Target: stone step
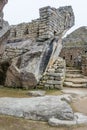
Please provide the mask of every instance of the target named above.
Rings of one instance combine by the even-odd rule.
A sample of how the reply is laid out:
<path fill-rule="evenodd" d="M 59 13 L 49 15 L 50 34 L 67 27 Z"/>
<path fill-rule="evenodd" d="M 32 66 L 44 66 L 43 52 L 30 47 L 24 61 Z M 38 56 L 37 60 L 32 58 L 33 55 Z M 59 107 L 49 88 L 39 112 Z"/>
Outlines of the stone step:
<path fill-rule="evenodd" d="M 48 76 L 61 77 L 63 76 L 63 73 L 57 73 L 52 72 L 45 74 Z"/>
<path fill-rule="evenodd" d="M 80 74 L 66 74 L 66 77 L 69 78 L 83 78 L 84 76 Z"/>
<path fill-rule="evenodd" d="M 65 82 L 71 82 L 76 84 L 80 84 L 85 83 L 87 84 L 87 79 L 81 78 L 67 78 L 66 77 Z"/>
<path fill-rule="evenodd" d="M 73 67 L 66 67 L 67 70 L 75 70 L 77 68 Z"/>
<path fill-rule="evenodd" d="M 75 84 L 71 82 L 64 82 L 64 87 L 68 87 L 77 88 L 86 88 L 87 86 L 87 84 L 84 83 L 80 84 Z"/>
<path fill-rule="evenodd" d="M 73 74 L 79 74 L 83 71 L 80 70 L 76 70 L 78 69 L 75 70 L 75 69 L 70 70 L 68 69 L 67 68 L 66 73 Z"/>

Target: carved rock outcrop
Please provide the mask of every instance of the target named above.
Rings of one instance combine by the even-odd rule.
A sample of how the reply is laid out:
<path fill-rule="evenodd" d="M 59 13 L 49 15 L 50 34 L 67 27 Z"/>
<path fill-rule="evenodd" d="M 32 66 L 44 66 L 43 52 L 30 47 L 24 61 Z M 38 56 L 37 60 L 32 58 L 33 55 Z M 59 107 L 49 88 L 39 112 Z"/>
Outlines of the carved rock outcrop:
<path fill-rule="evenodd" d="M 6 0 L 0 0 L 0 57 L 4 58 L 2 57 L 5 50 L 5 44 L 6 44 L 9 33 L 9 26 L 8 22 L 4 21 L 3 18 L 3 9 L 5 5 L 5 3 L 6 5 L 8 1 Z M 3 63 L 1 63 L 1 58 L 0 61 L 0 84 L 3 84 L 5 79 L 5 75 L 6 77 L 5 72 L 7 68 L 4 67 L 3 69 Z M 3 70 L 4 70 L 4 71 L 3 72 Z"/>
<path fill-rule="evenodd" d="M 62 7 L 58 9 L 54 8 L 52 8 L 48 6 L 40 9 L 40 18 L 32 21 L 33 22 L 27 23 L 23 23 L 18 25 L 12 26 L 11 26 L 9 39 L 8 39 L 5 51 L 2 58 L 1 56 L 0 58 L 2 63 L 6 61 L 8 62 L 9 60 L 9 67 L 6 74 L 5 85 L 7 86 L 16 87 L 20 87 L 29 89 L 30 88 L 34 88 L 37 84 L 45 71 L 48 67 L 52 66 L 55 61 L 58 57 L 62 48 L 62 38 L 68 29 L 72 27 L 74 24 L 74 14 L 72 9 L 71 6 Z"/>
<path fill-rule="evenodd" d="M 7 22 L 3 20 L 3 9 L 5 5 L 6 3 L 7 5 L 8 0 L 0 0 L 0 56 L 2 54 L 4 50 L 4 45 L 3 47 L 4 43 L 4 41 L 5 43 L 7 39 L 9 26 Z"/>

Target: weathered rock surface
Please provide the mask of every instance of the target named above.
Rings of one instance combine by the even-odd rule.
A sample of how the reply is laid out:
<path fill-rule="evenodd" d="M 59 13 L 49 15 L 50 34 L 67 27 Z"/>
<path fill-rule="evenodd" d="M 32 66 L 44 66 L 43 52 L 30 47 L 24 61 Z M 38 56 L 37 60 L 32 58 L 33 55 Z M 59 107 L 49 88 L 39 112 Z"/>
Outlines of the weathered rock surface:
<path fill-rule="evenodd" d="M 72 27 L 74 24 L 74 15 L 71 6 L 62 7 L 58 9 L 54 8 L 52 8 L 48 6 L 40 9 L 40 18 L 31 22 L 32 23 L 23 23 L 16 26 L 12 26 L 10 30 L 10 34 L 6 47 L 5 51 L 2 57 L 1 58 L 0 62 L 3 63 L 3 62 L 9 64 L 7 71 L 5 71 L 6 75 L 5 80 L 4 78 L 4 83 L 6 86 L 15 87 L 20 87 L 24 88 L 25 87 L 26 89 L 33 88 L 36 86 L 46 69 L 48 67 L 53 66 L 51 65 L 55 62 L 59 55 L 62 48 L 62 38 L 68 29 Z"/>
<path fill-rule="evenodd" d="M 5 6 L 6 3 L 7 5 L 8 0 L 0 0 L 0 13 L 2 11 L 4 6 Z"/>
<path fill-rule="evenodd" d="M 70 87 L 74 88 L 72 87 L 77 88 L 82 88 L 80 87 L 84 88 L 87 88 L 87 76 L 85 76 L 81 74 L 81 70 L 77 69 L 73 67 L 74 68 L 67 67 L 66 72 L 66 74 L 64 82 L 64 86 L 66 87 Z"/>
<path fill-rule="evenodd" d="M 52 66 L 48 68 L 47 69 L 40 81 L 37 87 L 48 89 L 60 89 L 60 91 L 63 87 L 63 83 L 65 78 L 66 65 L 65 62 L 62 58 L 58 57 L 58 59 L 54 62 Z"/>
<path fill-rule="evenodd" d="M 69 120 L 67 121 L 71 120 L 71 122 L 74 118 L 74 115 L 72 110 L 69 104 L 63 100 L 62 101 L 63 96 L 45 96 L 43 97 L 27 98 L 0 98 L 0 114 L 4 114 L 18 117 L 21 117 L 34 120 L 48 121 L 50 118 L 54 117 L 60 119 L 61 121 L 64 120 Z"/>
<path fill-rule="evenodd" d="M 6 3 L 7 5 L 8 0 L 0 0 L 0 31 L 3 27 L 3 9 L 5 5 Z"/>
<path fill-rule="evenodd" d="M 63 120 L 62 121 L 53 117 L 54 118 L 49 119 L 49 125 L 53 126 L 57 126 L 55 127 L 60 126 L 71 126 L 76 125 L 87 124 L 87 116 L 81 113 L 76 113 L 75 112 L 74 117 L 75 115 L 74 120 L 71 121 Z"/>
<path fill-rule="evenodd" d="M 8 22 L 7 22 L 3 20 L 3 9 L 5 5 L 8 2 L 7 0 L 0 0 L 0 83 L 2 85 L 4 83 L 4 80 L 6 75 L 5 73 L 5 68 L 3 69 L 3 63 L 1 64 L 1 59 L 2 59 L 2 56 L 5 50 L 5 45 L 7 41 L 7 38 L 8 38 L 10 32 L 9 32 L 9 25 Z M 4 70 L 4 71 L 3 71 Z"/>
<path fill-rule="evenodd" d="M 67 35 L 67 37 L 63 39 L 63 46 L 62 50 L 60 54 L 60 57 L 64 58 L 66 61 L 66 65 L 72 67 L 74 67 L 82 69 L 83 74 L 86 75 L 87 75 L 87 26 L 83 26 L 79 28 L 72 32 L 71 34 Z"/>
<path fill-rule="evenodd" d="M 64 46 L 67 46 L 65 47 L 69 46 L 73 47 L 74 46 L 80 46 L 87 45 L 87 26 L 82 26 L 84 27 L 81 27 L 77 29 L 67 36 L 63 41 Z"/>

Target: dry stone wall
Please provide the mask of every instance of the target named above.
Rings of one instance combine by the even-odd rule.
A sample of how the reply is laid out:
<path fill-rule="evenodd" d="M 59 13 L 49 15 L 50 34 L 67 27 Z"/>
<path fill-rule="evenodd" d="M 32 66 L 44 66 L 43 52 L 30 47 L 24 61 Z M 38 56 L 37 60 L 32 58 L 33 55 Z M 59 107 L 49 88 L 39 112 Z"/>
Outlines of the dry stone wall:
<path fill-rule="evenodd" d="M 5 50 L 3 54 L 0 58 L 0 61 L 1 69 L 3 73 L 0 75 L 3 80 L 3 85 L 10 87 L 19 87 L 28 89 L 36 87 L 36 86 L 40 80 L 40 79 L 45 71 L 54 64 L 58 57 L 62 48 L 62 38 L 67 30 L 74 25 L 74 14 L 71 6 L 67 6 L 56 9 L 48 6 L 40 9 L 40 18 L 32 21 L 33 22 L 27 23 L 22 23 L 18 25 L 15 25 L 11 26 L 9 38 L 8 37 L 7 43 L 5 47 Z M 6 71 L 4 71 L 4 68 L 6 68 Z M 2 67 L 3 64 L 3 69 Z"/>
<path fill-rule="evenodd" d="M 37 19 L 32 21 L 33 22 L 27 23 L 22 23 L 18 25 L 12 26 L 10 32 L 10 36 L 8 42 L 20 41 L 21 40 L 29 38 L 32 39 L 36 39 L 40 41 L 48 39 L 54 37 L 56 35 L 61 35 L 61 34 L 66 28 L 69 29 L 72 25 L 74 22 L 74 16 L 72 11 L 71 6 L 62 7 L 57 9 L 55 8 L 53 8 L 49 6 L 42 8 L 39 10 L 40 16 L 41 17 Z"/>
<path fill-rule="evenodd" d="M 71 66 L 72 68 L 72 66 L 77 67 L 81 67 L 81 63 L 82 55 L 84 55 L 87 48 L 87 45 L 82 45 L 84 46 L 64 46 L 61 51 L 60 56 L 64 59 L 66 60 L 66 64 L 67 66 Z"/>
<path fill-rule="evenodd" d="M 38 85 L 37 86 L 38 88 L 49 89 L 63 89 L 63 83 L 65 78 L 65 74 L 66 68 L 65 60 L 61 59 L 63 58 L 58 57 L 58 58 L 52 66 L 48 68 L 46 72 L 45 72 Z"/>
<path fill-rule="evenodd" d="M 66 60 L 67 67 L 68 66 L 72 66 L 81 67 L 82 57 L 83 59 L 82 55 L 85 55 L 87 52 L 87 28 L 86 26 L 82 26 L 84 27 L 81 27 L 72 32 L 71 34 L 67 35 L 67 37 L 63 39 L 63 46 L 62 50 L 60 54 L 60 56 Z"/>
<path fill-rule="evenodd" d="M 87 75 L 87 53 L 86 55 L 82 55 L 82 72 L 86 77 Z"/>
<path fill-rule="evenodd" d="M 9 34 L 9 27 L 8 22 L 4 21 L 3 18 L 3 9 L 5 5 L 8 1 L 6 0 L 0 0 L 0 56 L 3 54 L 4 50 L 4 45 L 6 41 L 7 43 L 7 38 Z"/>

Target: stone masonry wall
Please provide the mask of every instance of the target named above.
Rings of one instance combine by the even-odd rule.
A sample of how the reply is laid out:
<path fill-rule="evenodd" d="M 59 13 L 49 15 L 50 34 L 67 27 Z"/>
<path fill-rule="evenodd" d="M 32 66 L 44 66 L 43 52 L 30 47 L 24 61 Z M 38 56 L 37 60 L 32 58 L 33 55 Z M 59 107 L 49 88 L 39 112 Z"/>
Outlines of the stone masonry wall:
<path fill-rule="evenodd" d="M 40 81 L 38 85 L 37 86 L 38 88 L 51 89 L 63 89 L 63 84 L 65 77 L 66 65 L 65 60 L 61 59 L 63 58 L 58 57 L 58 58 L 55 62 L 51 67 L 47 69 Z"/>
<path fill-rule="evenodd" d="M 32 21 L 33 22 L 27 23 L 23 23 L 16 26 L 17 25 L 12 26 L 10 32 L 10 36 L 8 42 L 20 41 L 22 39 L 26 39 L 28 38 L 33 39 L 42 40 L 40 41 L 44 40 L 54 37 L 56 34 L 57 36 L 60 35 L 63 31 L 63 30 L 70 28 L 70 27 L 72 24 L 74 20 L 74 16 L 72 11 L 71 6 L 62 7 L 57 9 L 56 8 L 52 8 L 49 6 L 42 8 L 39 10 L 40 16 L 40 18 Z"/>
<path fill-rule="evenodd" d="M 86 45 L 84 46 L 80 46 L 74 47 L 76 46 L 68 47 L 70 46 L 64 47 L 63 48 L 60 54 L 61 57 L 66 60 L 66 65 L 69 66 L 73 66 L 80 67 L 81 65 L 81 61 L 82 57 L 81 56 L 85 54 L 87 46 Z"/>
<path fill-rule="evenodd" d="M 3 9 L 5 5 L 6 3 L 7 5 L 8 0 L 0 0 L 0 29 L 2 29 L 3 25 Z"/>
<path fill-rule="evenodd" d="M 85 55 L 83 55 L 82 58 L 82 73 L 87 76 L 87 54 Z"/>
<path fill-rule="evenodd" d="M 62 38 L 67 31 L 74 25 L 74 14 L 71 6 L 67 6 L 56 9 L 48 6 L 40 9 L 40 18 L 32 21 L 33 22 L 27 23 L 23 23 L 16 25 L 11 26 L 10 29 L 10 34 L 8 39 L 5 45 L 5 49 L 2 56 L 0 56 L 1 71 L 0 78 L 1 79 L 0 84 L 3 84 L 4 86 L 13 87 L 19 87 L 28 89 L 33 88 L 35 88 L 38 83 L 43 76 L 44 73 L 48 71 L 48 69 L 52 67 L 53 64 L 56 67 L 53 67 L 54 71 L 51 77 L 53 80 L 50 79 L 50 76 L 48 76 L 47 84 L 49 84 L 48 87 L 49 89 L 50 85 L 55 88 L 60 89 L 62 88 L 63 79 L 62 72 L 62 68 L 57 64 L 59 64 L 58 57 L 60 52 L 62 48 Z M 62 74 L 57 73 L 59 68 Z M 58 74 L 59 81 L 57 83 L 57 74 Z M 6 67 L 6 71 L 4 71 L 5 66 Z M 57 71 L 56 70 L 55 72 L 56 68 L 57 66 Z M 63 65 L 63 69 L 64 71 L 64 67 Z M 53 81 L 53 86 L 52 84 Z"/>

